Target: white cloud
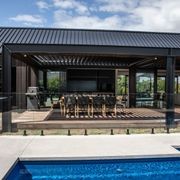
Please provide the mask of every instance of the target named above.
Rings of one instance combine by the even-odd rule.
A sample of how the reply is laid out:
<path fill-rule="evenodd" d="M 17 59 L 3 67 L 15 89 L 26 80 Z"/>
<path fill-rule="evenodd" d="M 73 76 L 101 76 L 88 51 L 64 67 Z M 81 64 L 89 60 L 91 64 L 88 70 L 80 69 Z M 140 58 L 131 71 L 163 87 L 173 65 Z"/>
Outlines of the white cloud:
<path fill-rule="evenodd" d="M 54 13 L 54 26 L 58 27 L 79 28 L 107 29 L 131 30 L 158 31 L 179 31 L 180 27 L 180 0 L 118 0 L 95 0 L 93 4 L 82 3 L 82 1 L 74 0 L 53 0 L 54 6 L 58 9 Z"/>
<path fill-rule="evenodd" d="M 122 12 L 126 12 L 126 13 L 131 11 L 138 6 L 139 0 L 96 0 L 99 5 L 99 9 L 100 11 L 109 12 L 115 12 L 113 13 Z"/>
<path fill-rule="evenodd" d="M 37 5 L 39 9 L 44 10 L 45 9 L 49 9 L 50 5 L 46 2 L 41 0 L 42 1 L 37 1 L 36 4 Z"/>
<path fill-rule="evenodd" d="M 54 25 L 55 27 L 76 28 L 81 28 L 98 29 L 117 29 L 121 27 L 121 21 L 118 16 L 115 15 L 113 16 L 102 19 L 96 16 L 79 16 L 81 15 L 74 16 L 69 14 L 65 11 L 56 11 L 54 15 L 54 21 L 55 19 Z"/>
<path fill-rule="evenodd" d="M 40 16 L 38 15 L 22 14 L 20 14 L 14 17 L 10 17 L 9 19 L 13 21 L 22 23 L 24 25 L 31 26 L 35 25 L 35 26 L 39 25 L 37 26 L 42 26 L 45 22 L 46 20 Z"/>
<path fill-rule="evenodd" d="M 132 0 L 123 0 L 119 1 L 115 0 L 96 0 L 99 4 L 99 11 L 103 12 L 104 13 L 115 14 L 119 14 L 120 19 L 124 19 L 124 23 L 121 29 L 141 30 L 156 31 L 179 31 L 180 27 L 180 1 L 178 0 Z"/>
<path fill-rule="evenodd" d="M 88 6 L 85 2 L 81 2 L 77 0 L 53 0 L 53 3 L 56 8 L 58 8 L 66 10 L 72 10 L 79 14 L 88 14 L 89 12 Z"/>
<path fill-rule="evenodd" d="M 58 27 L 74 28 L 113 29 L 123 30 L 158 31 L 166 31 L 179 32 L 180 26 L 180 0 L 94 0 L 90 1 L 80 0 L 37 0 L 36 4 L 39 8 L 41 14 L 46 17 L 46 15 L 43 11 L 43 15 L 40 10 L 48 10 L 48 14 L 47 18 L 49 19 L 53 18 L 54 19 L 46 23 L 46 21 L 43 17 L 38 15 L 22 14 L 10 18 L 10 20 L 21 23 L 28 26 L 42 26 L 47 23 L 51 26 Z"/>
<path fill-rule="evenodd" d="M 153 3 L 155 4 L 151 5 L 149 1 L 149 5 L 147 2 L 134 10 L 134 17 L 141 19 L 141 22 L 140 23 L 136 25 L 135 23 L 134 28 L 139 29 L 145 30 L 147 29 L 155 31 L 179 31 L 180 27 L 180 20 L 179 22 L 180 16 L 180 1 L 178 0 L 174 0 L 170 1 L 166 0 L 160 0 Z"/>

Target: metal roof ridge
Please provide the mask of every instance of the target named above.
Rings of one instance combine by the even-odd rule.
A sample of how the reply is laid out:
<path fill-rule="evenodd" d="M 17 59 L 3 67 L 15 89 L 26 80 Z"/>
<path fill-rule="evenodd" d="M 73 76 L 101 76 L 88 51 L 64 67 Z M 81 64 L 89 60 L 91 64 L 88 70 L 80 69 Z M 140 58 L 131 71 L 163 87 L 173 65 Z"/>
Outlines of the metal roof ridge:
<path fill-rule="evenodd" d="M 132 33 L 149 34 L 165 34 L 180 35 L 180 32 L 164 32 L 166 31 L 162 32 L 150 31 L 146 31 L 130 30 L 121 30 L 105 29 L 93 29 L 77 28 L 64 28 L 48 27 L 12 27 L 0 26 L 0 29 L 26 29 L 43 30 L 58 30 L 75 31 L 84 31 L 89 32 L 87 31 L 96 32 L 109 32 L 126 33 Z"/>

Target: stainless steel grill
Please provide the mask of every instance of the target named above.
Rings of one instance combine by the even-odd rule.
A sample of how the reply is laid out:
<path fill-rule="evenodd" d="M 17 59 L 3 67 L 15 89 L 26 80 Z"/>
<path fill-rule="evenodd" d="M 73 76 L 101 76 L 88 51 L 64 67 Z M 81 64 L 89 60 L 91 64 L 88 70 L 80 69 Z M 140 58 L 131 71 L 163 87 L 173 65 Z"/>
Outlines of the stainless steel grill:
<path fill-rule="evenodd" d="M 27 99 L 27 109 L 30 110 L 35 110 L 40 108 L 40 104 L 39 95 L 40 94 L 39 89 L 38 87 L 28 87 L 26 95 Z"/>

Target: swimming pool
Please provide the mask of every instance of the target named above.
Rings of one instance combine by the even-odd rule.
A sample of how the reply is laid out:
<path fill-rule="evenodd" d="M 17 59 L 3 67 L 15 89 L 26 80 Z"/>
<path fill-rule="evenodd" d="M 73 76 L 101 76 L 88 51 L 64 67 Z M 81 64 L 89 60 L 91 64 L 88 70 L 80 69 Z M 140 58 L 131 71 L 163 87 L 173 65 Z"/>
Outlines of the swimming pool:
<path fill-rule="evenodd" d="M 171 158 L 157 158 L 135 159 L 124 159 L 102 160 L 80 160 L 46 161 L 18 161 L 11 171 L 5 179 L 10 180 L 31 180 L 29 179 L 38 180 L 80 180 L 78 179 L 85 180 L 105 180 L 134 179 L 164 179 L 162 180 L 171 179 L 180 179 L 180 157 L 175 157 Z"/>

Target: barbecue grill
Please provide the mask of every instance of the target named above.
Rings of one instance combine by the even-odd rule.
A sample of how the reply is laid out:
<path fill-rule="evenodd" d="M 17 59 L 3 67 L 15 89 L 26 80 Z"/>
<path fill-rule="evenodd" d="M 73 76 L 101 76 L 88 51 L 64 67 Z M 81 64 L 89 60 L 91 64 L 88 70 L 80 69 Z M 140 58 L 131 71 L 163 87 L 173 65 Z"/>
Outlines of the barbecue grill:
<path fill-rule="evenodd" d="M 40 101 L 39 96 L 40 92 L 38 87 L 28 87 L 26 95 L 27 99 L 27 109 L 30 110 L 35 110 L 40 108 Z"/>

